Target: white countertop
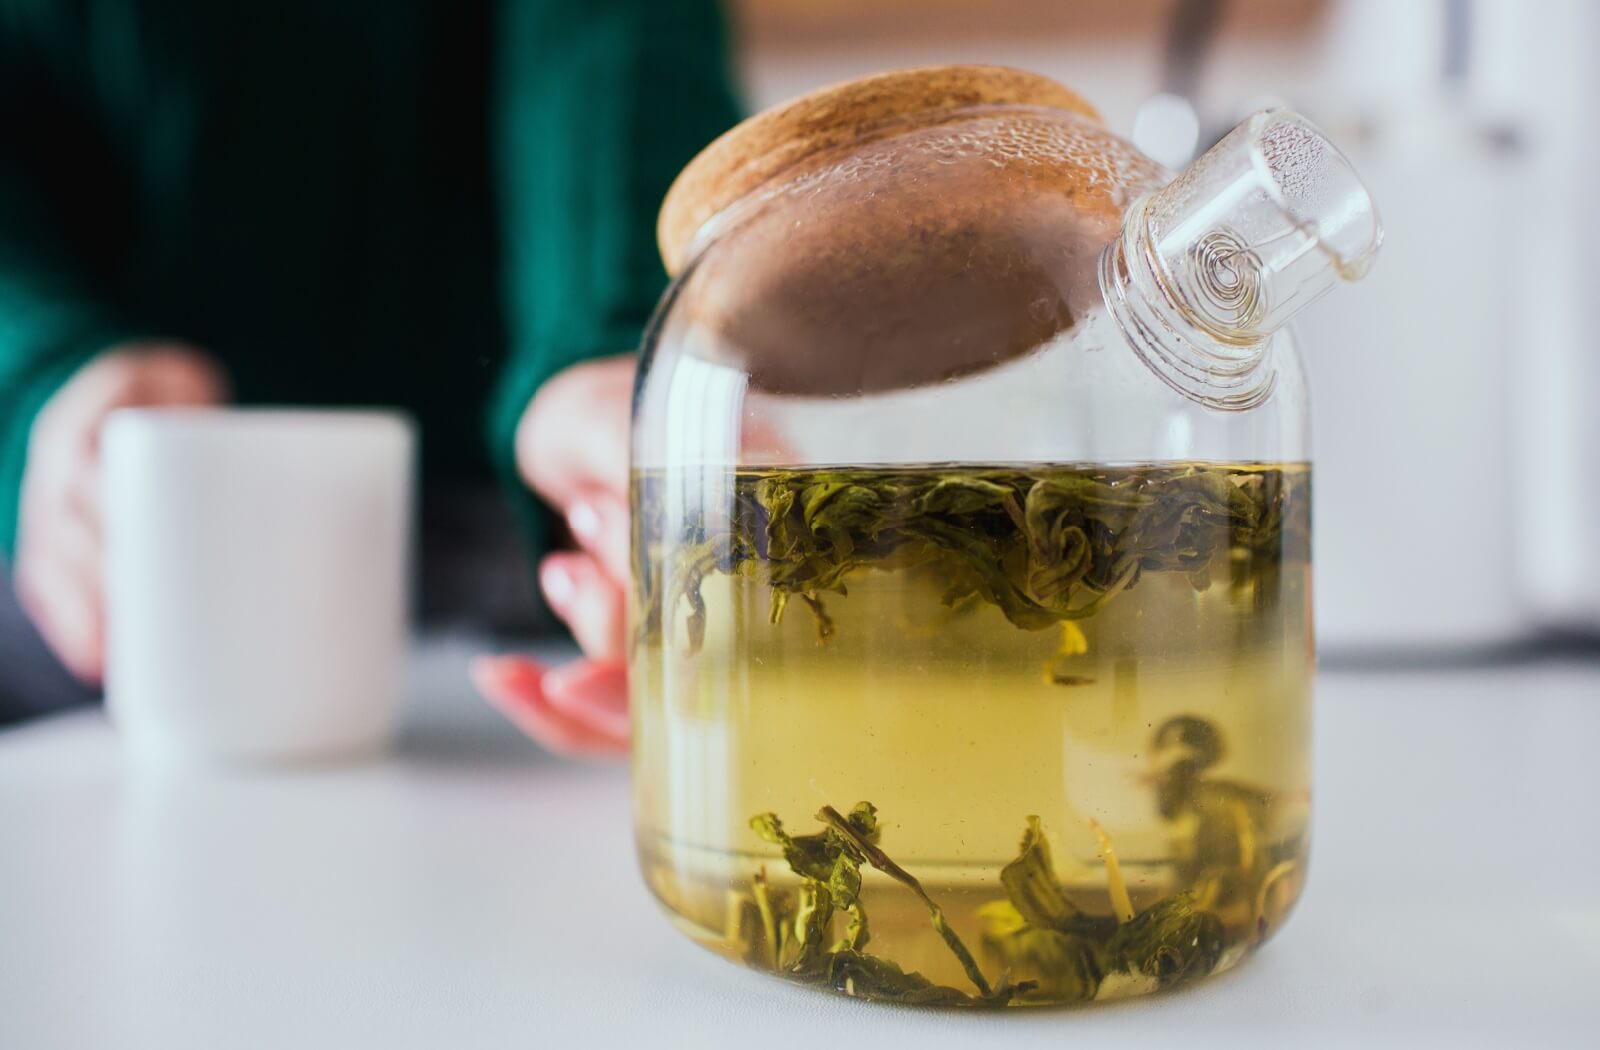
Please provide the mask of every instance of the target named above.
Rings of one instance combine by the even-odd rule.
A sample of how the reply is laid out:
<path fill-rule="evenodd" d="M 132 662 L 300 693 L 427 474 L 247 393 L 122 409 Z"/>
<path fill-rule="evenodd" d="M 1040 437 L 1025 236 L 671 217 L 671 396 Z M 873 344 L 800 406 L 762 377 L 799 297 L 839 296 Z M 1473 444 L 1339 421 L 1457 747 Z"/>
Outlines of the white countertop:
<path fill-rule="evenodd" d="M 433 644 L 419 658 L 416 701 L 401 752 L 381 763 L 266 773 L 153 775 L 124 765 L 112 732 L 98 713 L 76 713 L 0 734 L 0 1048 L 50 1048 L 788 1046 L 1012 1047 L 1497 1046 L 1594 1046 L 1600 1020 L 1600 666 L 1553 663 L 1442 672 L 1324 673 L 1318 693 L 1315 850 L 1308 895 L 1281 936 L 1235 972 L 1164 997 L 1071 1010 L 978 1015 L 863 1004 L 785 985 L 719 961 L 675 932 L 647 896 L 633 864 L 625 769 L 544 758 L 468 693 L 465 645 Z"/>

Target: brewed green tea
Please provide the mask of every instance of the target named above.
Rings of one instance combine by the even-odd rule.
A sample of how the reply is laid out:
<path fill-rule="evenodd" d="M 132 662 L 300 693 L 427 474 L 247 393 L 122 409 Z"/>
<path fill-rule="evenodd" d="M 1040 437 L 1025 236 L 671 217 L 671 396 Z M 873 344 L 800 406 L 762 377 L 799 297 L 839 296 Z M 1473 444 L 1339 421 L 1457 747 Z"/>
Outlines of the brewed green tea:
<path fill-rule="evenodd" d="M 633 687 L 637 832 L 647 882 L 677 922 L 710 948 L 749 965 L 860 997 L 946 1005 L 1061 1003 L 1134 994 L 1226 969 L 1273 933 L 1304 881 L 1309 809 L 1310 634 L 1309 469 L 1303 465 L 1192 463 L 1118 467 L 883 467 L 707 472 L 637 473 Z"/>

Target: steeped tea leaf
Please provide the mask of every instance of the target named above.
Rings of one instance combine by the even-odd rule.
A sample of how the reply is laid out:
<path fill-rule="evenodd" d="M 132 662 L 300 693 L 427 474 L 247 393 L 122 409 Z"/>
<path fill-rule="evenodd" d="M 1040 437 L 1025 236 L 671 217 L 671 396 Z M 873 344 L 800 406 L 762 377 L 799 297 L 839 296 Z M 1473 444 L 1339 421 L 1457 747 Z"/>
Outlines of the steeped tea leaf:
<path fill-rule="evenodd" d="M 1165 898 L 1121 925 L 1106 944 L 1104 955 L 1108 968 L 1156 978 L 1164 985 L 1209 974 L 1221 955 L 1225 939 L 1221 924 L 1214 914 L 1195 909 L 1192 894 L 1184 893 Z"/>
<path fill-rule="evenodd" d="M 1048 844 L 1044 838 L 1037 816 L 1029 816 L 1017 857 L 1002 869 L 1000 877 L 1012 905 L 1026 923 L 1041 929 L 1066 929 L 1078 915 L 1078 910 L 1068 901 L 1057 880 L 1051 860 Z"/>
<path fill-rule="evenodd" d="M 1012 986 L 1007 979 L 992 987 L 938 905 L 915 878 L 887 856 L 878 845 L 879 831 L 875 806 L 859 802 L 846 817 L 829 805 L 816 814 L 827 830 L 812 836 L 791 836 L 774 813 L 757 814 L 749 825 L 764 841 L 779 846 L 801 884 L 793 916 L 782 914 L 764 920 L 766 944 L 775 945 L 764 956 L 772 969 L 802 978 L 823 974 L 833 987 L 857 996 L 927 1004 L 958 1005 L 1002 1005 L 1023 986 Z M 863 952 L 869 938 L 866 915 L 860 902 L 862 864 L 873 866 L 910 889 L 929 911 L 932 923 L 978 991 L 977 996 L 935 984 L 916 972 L 907 973 L 894 964 Z M 840 909 L 852 915 L 844 940 L 823 951 L 833 915 Z M 785 929 L 793 929 L 796 948 L 792 960 L 781 949 Z M 758 895 L 758 909 L 772 909 L 770 893 Z M 763 956 L 746 951 L 746 959 Z"/>
<path fill-rule="evenodd" d="M 1052 1001 L 1063 1002 L 1086 1001 L 1095 998 L 1102 977 L 1094 946 L 1083 938 L 1056 930 L 1026 926 L 1003 937 L 986 938 L 985 942 L 1010 972 L 1027 976 L 1032 987 L 1028 990 Z"/>
<path fill-rule="evenodd" d="M 982 1005 L 1004 1005 L 1003 1001 L 996 1002 L 980 999 L 958 989 L 936 984 L 917 972 L 907 972 L 891 961 L 854 951 L 844 950 L 834 953 L 829 960 L 826 973 L 827 983 L 837 991 L 853 997 L 874 1000 L 886 1000 L 912 1005 L 957 1006 Z"/>
<path fill-rule="evenodd" d="M 663 588 L 652 564 L 638 566 L 644 601 L 641 630 L 660 630 L 664 615 L 680 601 L 688 607 L 683 629 L 691 651 L 703 642 L 705 609 L 698 590 L 708 573 L 741 573 L 753 565 L 772 590 L 771 622 L 781 623 L 788 599 L 798 594 L 810 608 L 822 642 L 836 630 L 823 596 L 847 594 L 847 578 L 859 569 L 925 566 L 944 580 L 944 602 L 952 607 L 973 598 L 998 608 L 1015 626 L 1032 631 L 1089 616 L 1148 572 L 1183 573 L 1198 590 L 1211 587 L 1214 556 L 1230 548 L 1303 559 L 1309 508 L 1304 477 L 1200 465 L 1102 470 L 1042 468 L 1034 472 L 996 468 L 939 471 L 885 468 L 779 470 L 761 474 L 753 485 L 740 485 L 728 522 L 718 533 L 696 518 L 683 523 L 684 535 L 662 538 L 673 546 L 677 569 Z M 646 505 L 640 515 L 659 525 L 660 509 Z"/>
<path fill-rule="evenodd" d="M 785 830 L 781 821 L 772 813 L 758 814 L 750 820 L 750 826 L 764 841 L 781 847 L 786 861 L 794 872 L 807 878 L 825 882 L 832 877 L 834 863 L 840 851 L 826 832 L 808 836 L 790 836 Z"/>
<path fill-rule="evenodd" d="M 889 858 L 873 841 L 876 837 L 875 809 L 866 803 L 858 806 L 849 819 L 844 818 L 832 806 L 824 806 L 816 816 L 841 836 L 864 861 L 905 885 L 922 901 L 929 911 L 933 926 L 959 961 L 968 977 L 984 997 L 991 996 L 991 989 L 968 949 L 949 925 L 942 908 L 927 894 L 918 880 Z M 869 819 L 861 818 L 864 809 Z"/>
<path fill-rule="evenodd" d="M 790 968 L 797 972 L 807 972 L 817 965 L 826 949 L 835 903 L 829 888 L 813 880 L 805 880 L 798 890 L 794 926 L 795 940 L 798 946 L 797 954 Z"/>
<path fill-rule="evenodd" d="M 654 703 L 653 732 L 724 730 L 743 774 L 728 795 L 753 812 L 776 793 L 805 792 L 808 784 L 892 785 L 927 808 L 901 831 L 864 802 L 845 812 L 824 806 L 801 835 L 770 812 L 753 817 L 745 843 L 682 835 L 681 806 L 652 824 L 651 886 L 723 953 L 796 982 L 892 1002 L 964 1007 L 1114 998 L 1190 979 L 1233 964 L 1279 924 L 1302 884 L 1308 795 L 1298 766 L 1259 760 L 1279 740 L 1254 730 L 1310 647 L 1303 621 L 1308 474 L 1298 466 L 1196 464 L 1152 467 L 961 468 L 947 465 L 759 471 L 712 479 L 699 505 L 700 478 L 640 473 L 633 620 L 640 635 L 642 703 Z M 988 820 L 1020 817 L 1003 772 L 986 788 L 983 769 L 1052 767 L 1062 740 L 1111 727 L 1097 745 L 1145 764 L 1145 776 L 1037 785 L 1045 821 L 1082 811 L 1115 813 L 1137 851 L 1124 874 L 1108 837 L 1096 856 L 1077 817 L 1051 845 L 1055 827 L 1029 816 L 1009 862 L 994 856 Z M 1151 670 L 1202 669 L 1176 716 L 1145 722 Z M 1263 669 L 1212 683 L 1211 668 L 1260 655 Z M 700 748 L 664 763 L 654 789 L 679 776 Z M 1082 862 L 1054 870 L 1067 845 L 1083 848 Z M 1274 774 L 1258 784 L 1234 777 L 1266 767 Z M 726 857 L 725 867 L 701 863 L 707 847 Z"/>

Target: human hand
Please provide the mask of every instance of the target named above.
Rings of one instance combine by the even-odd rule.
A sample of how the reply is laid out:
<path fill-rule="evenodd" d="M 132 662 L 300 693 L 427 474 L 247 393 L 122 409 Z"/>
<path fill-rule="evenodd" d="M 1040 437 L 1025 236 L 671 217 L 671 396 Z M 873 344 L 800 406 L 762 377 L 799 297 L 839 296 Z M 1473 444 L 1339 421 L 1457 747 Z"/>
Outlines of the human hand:
<path fill-rule="evenodd" d="M 523 479 L 564 516 L 580 550 L 550 553 L 540 565 L 540 586 L 551 609 L 568 625 L 585 656 L 579 661 L 549 670 L 522 656 L 484 657 L 474 666 L 474 679 L 481 692 L 523 730 L 550 749 L 566 753 L 625 754 L 630 739 L 625 665 L 629 542 L 628 510 L 629 418 L 636 359 L 629 355 L 576 364 L 555 376 L 542 387 L 524 413 L 517 432 L 517 461 Z"/>
<path fill-rule="evenodd" d="M 77 679 L 98 684 L 104 671 L 104 631 L 99 432 L 108 413 L 122 407 L 208 405 L 224 400 L 227 386 L 220 368 L 212 359 L 181 343 L 138 342 L 110 348 L 85 364 L 50 398 L 31 425 L 22 484 L 14 578 L 18 600 L 57 657 Z"/>

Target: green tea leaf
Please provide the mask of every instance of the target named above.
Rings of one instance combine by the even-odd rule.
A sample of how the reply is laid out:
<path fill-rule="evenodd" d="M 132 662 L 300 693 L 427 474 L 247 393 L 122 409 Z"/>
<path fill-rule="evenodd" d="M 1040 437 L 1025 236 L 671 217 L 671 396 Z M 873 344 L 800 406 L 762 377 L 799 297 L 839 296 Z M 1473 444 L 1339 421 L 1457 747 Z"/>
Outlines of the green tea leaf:
<path fill-rule="evenodd" d="M 918 972 L 907 972 L 891 961 L 862 953 L 846 950 L 834 953 L 829 960 L 826 975 L 827 983 L 835 990 L 853 997 L 870 1000 L 885 1000 L 914 1005 L 957 1006 L 975 1005 L 979 1000 L 960 990 L 936 984 Z"/>
<path fill-rule="evenodd" d="M 712 530 L 703 518 L 686 518 L 678 535 L 660 535 L 665 518 L 651 482 L 636 489 L 636 572 L 640 631 L 660 631 L 679 602 L 687 606 L 685 641 L 691 652 L 704 642 L 706 609 L 699 590 L 707 575 L 754 572 L 772 591 L 770 622 L 780 624 L 789 598 L 803 596 L 815 617 L 820 642 L 836 630 L 822 596 L 846 593 L 848 576 L 861 570 L 925 566 L 943 580 L 943 602 L 953 607 L 975 599 L 997 608 L 1016 626 L 1030 631 L 1093 615 L 1147 573 L 1181 573 L 1197 591 L 1212 587 L 1220 567 L 1258 587 L 1259 566 L 1302 561 L 1309 555 L 1309 481 L 1304 471 L 1195 464 L 1102 469 L 1044 466 L 1028 472 L 1003 468 L 855 468 L 778 470 L 737 475 L 728 525 Z M 658 560 L 669 561 L 664 587 Z M 1217 558 L 1232 551 L 1234 563 Z"/>
<path fill-rule="evenodd" d="M 826 883 L 832 876 L 834 864 L 839 852 L 837 847 L 826 833 L 808 836 L 790 836 L 777 816 L 770 812 L 751 817 L 750 826 L 764 841 L 781 847 L 786 861 L 794 872 L 807 878 Z"/>
<path fill-rule="evenodd" d="M 863 801 L 854 806 L 845 821 L 863 839 L 874 844 L 878 842 L 880 833 L 878 824 L 876 807 L 870 802 Z"/>
<path fill-rule="evenodd" d="M 1167 897 L 1120 923 L 1115 917 L 1084 914 L 1068 899 L 1056 876 L 1038 817 L 1028 818 L 1016 858 L 999 873 L 1007 898 L 980 907 L 984 947 L 1004 968 L 1000 979 L 990 984 L 921 882 L 885 854 L 878 842 L 881 832 L 874 806 L 861 802 L 846 816 L 827 805 L 816 815 L 825 830 L 816 835 L 791 836 L 771 813 L 754 816 L 749 825 L 763 840 L 779 847 L 800 882 L 793 894 L 770 886 L 763 871 L 753 876 L 751 895 L 730 901 L 730 942 L 747 961 L 797 980 L 821 982 L 855 997 L 940 1006 L 1000 1006 L 1014 999 L 1065 1002 L 1095 999 L 1103 982 L 1145 980 L 1162 987 L 1210 974 L 1223 955 L 1227 935 L 1220 919 L 1188 891 Z M 945 986 L 864 950 L 870 939 L 861 897 L 863 864 L 874 867 L 910 890 L 928 910 L 931 922 L 977 989 L 976 994 Z M 1292 863 L 1280 862 L 1264 880 L 1253 879 L 1257 896 L 1265 896 L 1273 879 L 1292 869 Z M 829 945 L 833 917 L 841 912 L 851 916 L 844 937 Z M 1205 740 L 1204 731 L 1190 729 L 1193 739 Z M 1240 870 L 1229 870 L 1229 878 L 1244 878 Z"/>
<path fill-rule="evenodd" d="M 1015 523 L 1021 525 L 1021 517 L 1017 512 L 1015 491 L 1008 485 L 976 476 L 962 475 L 945 475 L 911 499 L 912 512 L 916 515 L 936 514 L 957 517 L 966 517 L 997 508 L 1005 510 Z"/>
<path fill-rule="evenodd" d="M 1040 995 L 1056 1001 L 1092 1000 L 1098 988 L 1101 976 L 1091 936 L 1107 929 L 1104 921 L 1085 917 L 1067 898 L 1055 874 L 1049 848 L 1037 816 L 1029 816 L 1016 858 L 1002 869 L 1000 878 L 1009 900 L 990 903 L 979 911 L 986 924 L 984 943 L 1009 970 L 1033 977 Z"/>
<path fill-rule="evenodd" d="M 992 987 L 983 976 L 969 951 L 950 927 L 942 911 L 917 880 L 887 856 L 878 845 L 880 830 L 875 806 L 862 801 L 846 817 L 828 805 L 816 816 L 827 828 L 814 836 L 791 836 L 774 813 L 762 813 L 750 819 L 750 827 L 764 841 L 779 847 L 801 883 L 792 918 L 775 907 L 763 875 L 756 880 L 756 897 L 768 950 L 762 960 L 770 968 L 799 978 L 823 974 L 832 986 L 862 997 L 947 1005 L 1002 1005 L 1020 988 L 1006 980 Z M 869 864 L 910 888 L 929 910 L 932 923 L 980 993 L 976 996 L 934 984 L 919 974 L 904 972 L 894 964 L 862 952 L 870 938 L 867 917 L 860 901 L 862 864 Z M 843 910 L 852 917 L 843 940 L 823 950 L 834 913 Z M 784 953 L 785 928 L 791 929 L 795 952 L 792 961 Z M 737 936 L 750 937 L 742 923 Z M 757 958 L 757 952 L 745 951 L 746 959 Z"/>
<path fill-rule="evenodd" d="M 795 959 L 788 967 L 794 973 L 807 973 L 822 964 L 822 956 L 826 953 L 830 927 L 836 904 L 828 887 L 809 879 L 802 882 L 797 894 L 797 903 L 794 921 L 794 937 L 798 947 Z"/>
<path fill-rule="evenodd" d="M 969 979 L 985 998 L 992 994 L 992 989 L 982 974 L 970 952 L 950 926 L 941 907 L 928 895 L 917 879 L 893 861 L 870 839 L 876 835 L 864 834 L 859 823 L 853 823 L 842 816 L 832 806 L 823 806 L 816 818 L 831 826 L 869 864 L 905 885 L 920 899 L 929 912 L 932 924 L 960 963 Z M 858 805 L 853 817 L 863 809 Z"/>
<path fill-rule="evenodd" d="M 1192 894 L 1182 893 L 1161 900 L 1120 926 L 1106 944 L 1104 956 L 1107 969 L 1124 971 L 1158 979 L 1164 985 L 1209 974 L 1222 954 L 1225 939 L 1222 925 L 1215 915 L 1195 908 Z"/>
<path fill-rule="evenodd" d="M 1078 917 L 1078 911 L 1066 898 L 1055 875 L 1047 842 L 1043 836 L 1038 816 L 1029 816 L 1017 857 L 1002 869 L 1000 878 L 1012 905 L 1027 924 L 1042 929 L 1065 929 Z"/>
<path fill-rule="evenodd" d="M 859 952 L 871 941 L 867 915 L 858 898 L 845 909 L 851 917 L 844 939 L 835 946 L 836 951 L 846 950 Z"/>
<path fill-rule="evenodd" d="M 1074 1002 L 1091 1000 L 1095 997 L 1102 977 L 1094 947 L 1082 938 L 1053 929 L 1042 929 L 1026 926 L 1006 936 L 985 940 L 985 944 L 993 950 L 1010 971 L 1029 976 L 1034 989 L 1041 997 L 1056 1001 Z"/>
<path fill-rule="evenodd" d="M 832 897 L 839 907 L 848 908 L 855 903 L 859 896 L 861 885 L 861 874 L 859 864 L 856 858 L 842 851 L 836 859 L 827 884 Z"/>
<path fill-rule="evenodd" d="M 1158 751 L 1181 746 L 1190 753 L 1184 757 L 1196 768 L 1203 769 L 1212 766 L 1221 760 L 1225 752 L 1221 734 L 1211 722 L 1194 716 L 1184 715 L 1171 718 L 1162 724 L 1153 735 L 1153 746 Z"/>

